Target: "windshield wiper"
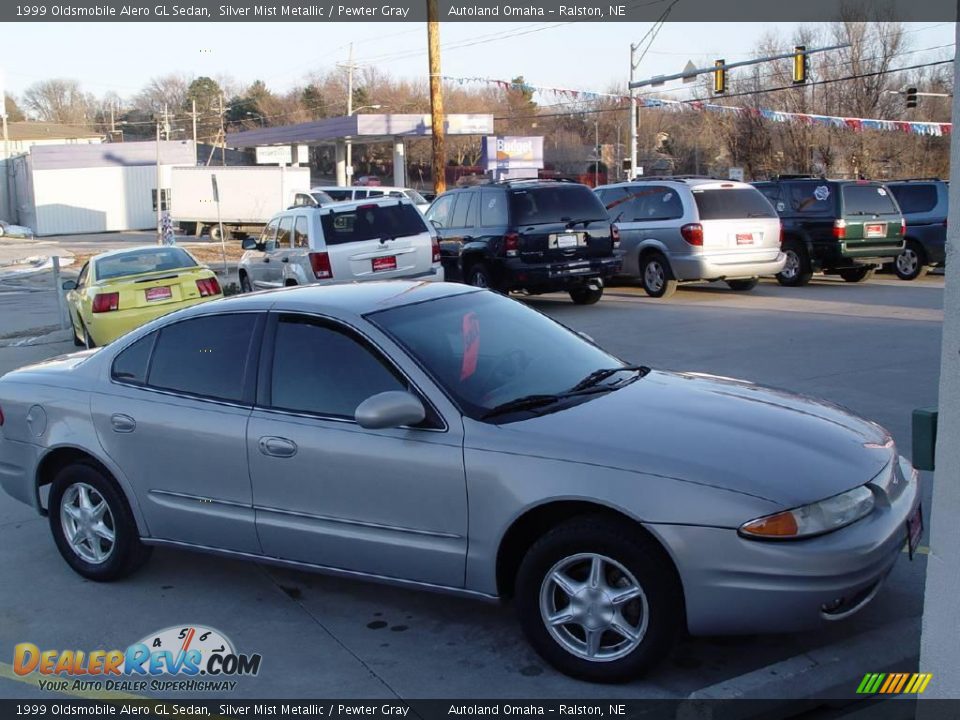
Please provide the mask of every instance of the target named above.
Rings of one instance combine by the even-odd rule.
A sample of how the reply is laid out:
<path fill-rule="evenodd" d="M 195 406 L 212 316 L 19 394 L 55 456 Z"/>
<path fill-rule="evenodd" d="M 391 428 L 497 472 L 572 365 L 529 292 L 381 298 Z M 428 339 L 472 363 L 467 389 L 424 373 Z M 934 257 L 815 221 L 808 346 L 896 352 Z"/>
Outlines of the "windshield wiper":
<path fill-rule="evenodd" d="M 503 403 L 491 409 L 482 415 L 480 419 L 485 420 L 499 415 L 526 410 L 533 410 L 537 408 L 551 405 L 564 400 L 579 396 L 608 391 L 612 388 L 604 387 L 593 387 L 553 394 L 536 394 L 524 396 Z"/>
<path fill-rule="evenodd" d="M 571 388 L 569 392 L 576 392 L 597 386 L 601 382 L 617 373 L 627 371 L 640 373 L 639 377 L 643 377 L 650 372 L 650 367 L 642 366 L 625 365 L 620 367 L 599 369 L 592 372 Z"/>

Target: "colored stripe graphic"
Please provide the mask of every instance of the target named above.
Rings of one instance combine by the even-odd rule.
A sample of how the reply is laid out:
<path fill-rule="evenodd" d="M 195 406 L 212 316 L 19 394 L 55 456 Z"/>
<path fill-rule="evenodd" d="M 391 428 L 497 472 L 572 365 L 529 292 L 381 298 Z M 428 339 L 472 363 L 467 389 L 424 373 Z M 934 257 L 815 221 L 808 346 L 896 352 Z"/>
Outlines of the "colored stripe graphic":
<path fill-rule="evenodd" d="M 933 677 L 932 673 L 866 673 L 856 690 L 856 694 L 918 694 L 923 693 Z"/>

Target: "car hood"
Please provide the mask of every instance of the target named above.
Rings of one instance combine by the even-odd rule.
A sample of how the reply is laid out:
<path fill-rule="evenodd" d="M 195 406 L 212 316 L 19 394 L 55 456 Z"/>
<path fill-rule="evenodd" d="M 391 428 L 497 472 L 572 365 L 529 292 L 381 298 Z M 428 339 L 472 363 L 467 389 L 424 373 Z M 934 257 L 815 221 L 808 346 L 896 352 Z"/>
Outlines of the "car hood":
<path fill-rule="evenodd" d="M 503 444 L 520 453 L 537 447 L 537 453 L 572 461 L 622 468 L 646 474 L 664 476 L 755 496 L 789 508 L 817 501 L 868 482 L 890 462 L 896 451 L 885 429 L 834 404 L 741 381 L 698 374 L 655 371 L 620 389 L 558 412 L 501 426 Z"/>

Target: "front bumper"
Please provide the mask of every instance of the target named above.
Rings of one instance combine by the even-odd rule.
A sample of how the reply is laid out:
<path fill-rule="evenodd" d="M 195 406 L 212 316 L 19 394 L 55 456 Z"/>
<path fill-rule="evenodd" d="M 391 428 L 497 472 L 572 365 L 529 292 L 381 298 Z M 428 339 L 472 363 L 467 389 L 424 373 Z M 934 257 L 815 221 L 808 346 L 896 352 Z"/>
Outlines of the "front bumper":
<path fill-rule="evenodd" d="M 606 257 L 580 259 L 554 263 L 530 264 L 518 260 L 505 263 L 502 278 L 505 289 L 524 289 L 534 292 L 547 292 L 577 287 L 592 279 L 605 279 L 621 273 L 622 260 L 618 255 L 604 256 Z"/>
<path fill-rule="evenodd" d="M 782 271 L 786 262 L 786 255 L 778 250 L 767 253 L 752 253 L 748 255 L 741 253 L 689 255 L 675 255 L 670 258 L 671 268 L 677 280 L 703 280 L 740 279 L 769 276 L 773 276 Z"/>
<path fill-rule="evenodd" d="M 898 458 L 908 485 L 892 504 L 879 492 L 876 507 L 870 515 L 844 528 L 822 536 L 798 541 L 760 541 L 741 538 L 735 529 L 663 525 L 647 526 L 672 553 L 684 587 L 689 633 L 697 635 L 746 634 L 798 631 L 823 625 L 833 619 L 843 619 L 867 605 L 900 556 L 906 540 L 906 522 L 920 503 L 919 484 L 908 461 Z M 843 600 L 831 614 L 823 609 Z M 892 464 L 883 471 L 893 472 Z"/>

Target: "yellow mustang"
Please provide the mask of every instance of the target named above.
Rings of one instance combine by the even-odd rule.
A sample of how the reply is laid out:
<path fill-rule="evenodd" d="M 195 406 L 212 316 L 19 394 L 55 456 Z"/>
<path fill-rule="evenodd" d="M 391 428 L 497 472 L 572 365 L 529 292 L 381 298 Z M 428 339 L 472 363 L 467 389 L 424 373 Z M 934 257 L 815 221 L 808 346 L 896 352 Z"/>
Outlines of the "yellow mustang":
<path fill-rule="evenodd" d="M 182 248 L 170 246 L 147 246 L 104 253 L 93 257 L 84 265 L 75 281 L 70 280 L 63 283 L 76 345 L 94 347 L 107 344 L 128 332 L 158 317 L 182 308 L 222 297 L 221 288 L 214 273 Z"/>

